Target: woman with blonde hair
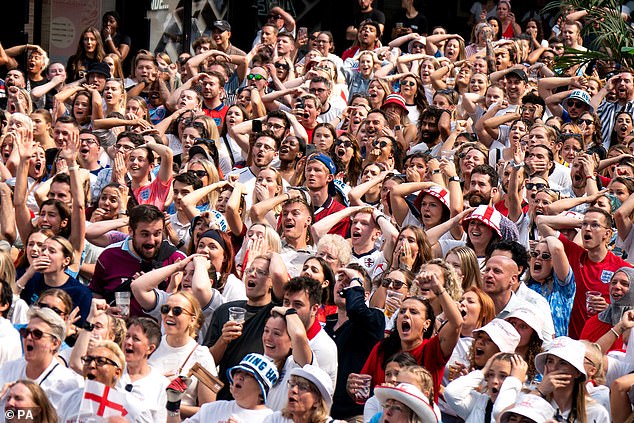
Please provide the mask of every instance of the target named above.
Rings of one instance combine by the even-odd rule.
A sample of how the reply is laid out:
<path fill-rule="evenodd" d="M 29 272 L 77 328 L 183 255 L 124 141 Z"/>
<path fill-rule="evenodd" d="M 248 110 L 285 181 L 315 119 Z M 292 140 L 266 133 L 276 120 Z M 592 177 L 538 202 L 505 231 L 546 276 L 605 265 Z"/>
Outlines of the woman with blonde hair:
<path fill-rule="evenodd" d="M 252 197 L 253 201 L 252 212 L 249 213 L 254 222 L 260 222 L 265 220 L 271 225 L 277 225 L 278 218 L 281 212 L 281 204 L 277 205 L 272 209 L 266 210 L 262 210 L 258 207 L 253 207 L 259 203 L 282 194 L 283 190 L 283 180 L 279 171 L 275 167 L 268 166 L 261 169 L 256 179 Z M 262 212 L 267 213 L 262 216 Z"/>
<path fill-rule="evenodd" d="M 462 289 L 465 290 L 470 287 L 473 286 L 480 288 L 482 287 L 482 275 L 478 264 L 476 255 L 472 249 L 464 246 L 458 246 L 449 250 L 445 256 L 445 260 L 453 267 L 461 283 Z"/>
<path fill-rule="evenodd" d="M 330 411 L 332 404 L 334 391 L 332 383 L 327 373 L 319 367 L 311 364 L 306 364 L 305 366 L 292 369 L 288 381 L 288 400 L 286 405 L 281 411 L 277 411 L 263 420 L 264 423 L 327 423 L 331 422 Z"/>
<path fill-rule="evenodd" d="M 21 291 L 16 285 L 16 270 L 9 252 L 0 251 L 0 278 L 8 283 L 13 293 L 13 301 L 8 311 L 7 319 L 8 319 L 14 324 L 22 324 L 27 323 L 28 319 L 27 318 L 28 306 L 25 301 L 20 298 L 19 294 Z"/>
<path fill-rule="evenodd" d="M 171 377 L 181 375 L 186 376 L 190 368 L 197 363 L 214 375 L 217 375 L 215 362 L 208 348 L 197 343 L 196 338 L 200 326 L 203 322 L 203 314 L 199 303 L 191 293 L 180 291 L 171 295 L 161 307 L 163 335 L 160 345 L 148 360 L 148 364 L 166 376 Z M 215 401 L 215 394 L 207 387 L 194 377 L 191 384 L 186 390 L 181 403 L 181 415 L 185 417 L 191 416 L 197 412 L 203 403 Z"/>
<path fill-rule="evenodd" d="M 124 80 L 125 76 L 123 71 L 120 56 L 114 53 L 108 53 L 103 60 L 104 64 L 105 63 L 109 66 L 111 75 L 112 78 Z"/>
<path fill-rule="evenodd" d="M 103 92 L 103 97 L 105 106 L 104 111 L 104 116 L 107 116 L 113 113 L 119 113 L 123 114 L 125 110 L 127 101 L 127 95 L 124 86 L 123 79 L 117 78 L 110 78 L 106 80 Z"/>
<path fill-rule="evenodd" d="M 10 384 L 6 397 L 4 409 L 5 416 L 17 416 L 10 421 L 18 422 L 17 417 L 22 410 L 25 415 L 30 415 L 26 422 L 39 423 L 58 423 L 58 417 L 54 407 L 49 400 L 47 395 L 37 382 L 27 379 L 20 379 Z"/>
<path fill-rule="evenodd" d="M 185 165 L 183 170 L 194 174 L 202 181 L 203 187 L 183 197 L 182 204 L 185 212 L 188 213 L 189 208 L 190 219 L 204 211 L 215 209 L 219 194 L 217 190 L 227 184 L 221 181 L 217 172 L 217 168 L 208 160 L 197 157 L 195 157 Z M 198 205 L 200 208 L 195 210 Z"/>
<path fill-rule="evenodd" d="M 442 289 L 456 302 L 460 300 L 463 294 L 459 279 L 453 267 L 443 259 L 436 258 L 428 261 L 422 265 L 414 281 L 410 290 L 410 295 L 420 295 L 428 300 L 434 312 L 434 315 L 438 316 L 443 312 L 439 296 L 432 291 L 429 287 L 431 278 L 437 278 Z"/>

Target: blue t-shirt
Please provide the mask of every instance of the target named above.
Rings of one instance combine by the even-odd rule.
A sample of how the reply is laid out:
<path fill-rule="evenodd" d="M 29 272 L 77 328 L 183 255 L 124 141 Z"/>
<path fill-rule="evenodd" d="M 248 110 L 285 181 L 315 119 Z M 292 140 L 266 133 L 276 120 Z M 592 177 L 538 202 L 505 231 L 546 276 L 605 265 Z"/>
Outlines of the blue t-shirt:
<path fill-rule="evenodd" d="M 576 287 L 573 270 L 570 269 L 565 281 L 560 281 L 553 270 L 553 285 L 552 292 L 545 294 L 545 286 L 531 279 L 527 284 L 528 287 L 546 298 L 550 306 L 553 320 L 556 337 L 567 336 L 571 313 L 575 297 Z"/>
<path fill-rule="evenodd" d="M 81 319 L 79 324 L 83 324 L 89 313 L 92 299 L 92 292 L 84 285 L 74 278 L 69 276 L 65 284 L 57 288 L 68 292 L 73 302 L 73 307 L 79 307 Z M 23 300 L 29 305 L 33 304 L 38 300 L 41 293 L 54 287 L 46 285 L 42 274 L 37 272 L 27 283 L 24 289 L 20 295 Z"/>

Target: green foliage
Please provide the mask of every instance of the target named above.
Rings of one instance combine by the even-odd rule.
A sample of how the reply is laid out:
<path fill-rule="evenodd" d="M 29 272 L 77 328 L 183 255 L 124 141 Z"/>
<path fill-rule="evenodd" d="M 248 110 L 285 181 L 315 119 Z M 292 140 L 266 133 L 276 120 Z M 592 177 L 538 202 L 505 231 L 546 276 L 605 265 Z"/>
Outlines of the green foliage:
<path fill-rule="evenodd" d="M 558 0 L 550 3 L 544 8 L 544 12 L 556 12 L 558 17 L 565 17 L 572 11 L 584 10 L 588 13 L 583 19 L 582 37 L 592 39 L 592 45 L 588 46 L 592 51 L 583 52 L 570 49 L 566 49 L 564 55 L 556 60 L 556 67 L 562 69 L 577 65 L 584 65 L 595 59 L 601 67 L 609 69 L 614 68 L 614 63 L 620 63 L 622 67 L 634 68 L 634 29 L 620 16 L 621 1 L 615 0 Z"/>

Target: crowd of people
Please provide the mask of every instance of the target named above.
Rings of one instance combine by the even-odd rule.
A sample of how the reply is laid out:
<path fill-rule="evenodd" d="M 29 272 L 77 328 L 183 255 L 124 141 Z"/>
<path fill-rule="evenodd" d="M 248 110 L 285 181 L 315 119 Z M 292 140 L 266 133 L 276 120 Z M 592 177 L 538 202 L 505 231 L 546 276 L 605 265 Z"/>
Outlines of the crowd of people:
<path fill-rule="evenodd" d="M 116 11 L 104 14 L 102 28 L 85 28 L 68 63 L 52 63 L 41 45 L 0 46 L 0 63 L 7 71 L 0 87 L 0 396 L 5 421 L 36 421 L 44 423 L 89 422 L 100 416 L 135 422 L 328 423 L 332 421 L 397 423 L 414 422 L 633 422 L 634 344 L 627 341 L 634 322 L 634 123 L 634 69 L 593 63 L 563 68 L 556 59 L 594 46 L 583 34 L 585 12 L 566 8 L 557 21 L 540 21 L 538 14 L 517 21 L 508 0 L 473 2 L 470 41 L 426 20 L 415 0 L 402 0 L 403 14 L 390 24 L 370 0 L 358 0 L 359 10 L 347 32 L 352 44 L 337 56 L 330 30 L 308 31 L 281 7 L 274 7 L 245 52 L 231 43 L 231 22 L 216 20 L 210 32 L 194 40 L 191 53 L 135 52 Z M 127 57 L 132 72 L 121 68 Z"/>

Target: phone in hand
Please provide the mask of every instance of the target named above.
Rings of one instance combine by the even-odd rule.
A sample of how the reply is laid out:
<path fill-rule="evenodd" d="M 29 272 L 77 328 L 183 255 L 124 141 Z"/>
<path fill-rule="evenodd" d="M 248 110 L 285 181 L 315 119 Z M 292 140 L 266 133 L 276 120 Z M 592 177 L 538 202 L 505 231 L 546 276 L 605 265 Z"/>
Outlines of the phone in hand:
<path fill-rule="evenodd" d="M 253 133 L 261 132 L 262 130 L 262 121 L 256 119 L 252 121 L 252 128 L 251 128 Z"/>

